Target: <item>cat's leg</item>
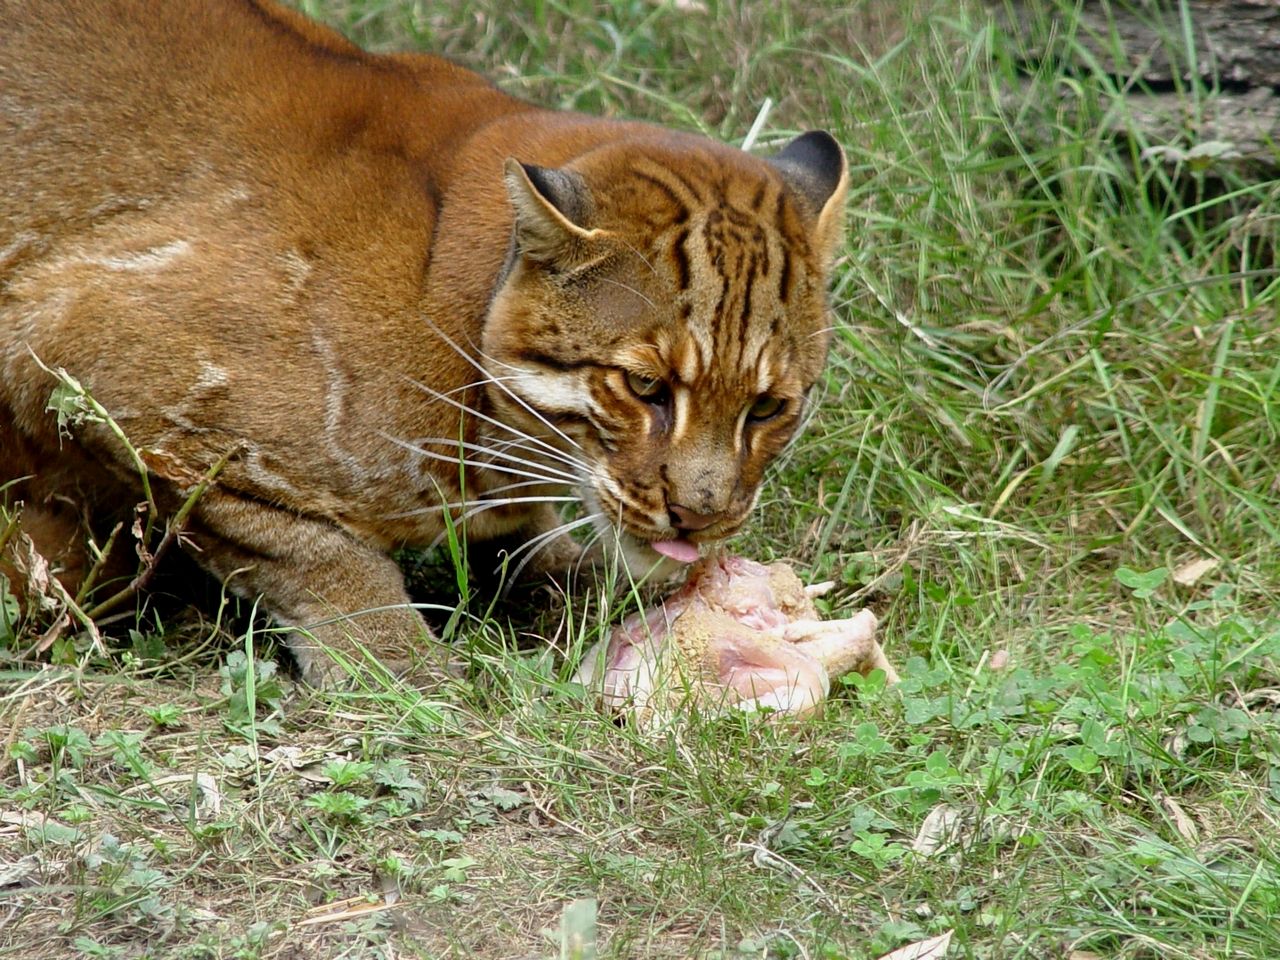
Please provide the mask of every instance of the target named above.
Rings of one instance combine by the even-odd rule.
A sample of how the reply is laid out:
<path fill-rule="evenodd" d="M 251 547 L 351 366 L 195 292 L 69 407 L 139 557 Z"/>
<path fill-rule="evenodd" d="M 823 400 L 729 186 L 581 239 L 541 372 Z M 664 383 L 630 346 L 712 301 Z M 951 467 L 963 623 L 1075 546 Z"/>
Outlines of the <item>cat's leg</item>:
<path fill-rule="evenodd" d="M 411 607 L 400 569 L 390 557 L 360 542 L 333 524 L 218 491 L 210 491 L 198 504 L 189 542 L 197 559 L 240 596 L 261 597 L 266 612 L 281 625 L 296 628 L 288 633 L 288 644 L 304 680 L 315 686 L 330 686 L 348 678 L 348 673 L 329 651 L 358 667 L 369 653 L 392 672 L 423 680 L 443 676 L 444 663 L 439 646 L 419 613 Z"/>

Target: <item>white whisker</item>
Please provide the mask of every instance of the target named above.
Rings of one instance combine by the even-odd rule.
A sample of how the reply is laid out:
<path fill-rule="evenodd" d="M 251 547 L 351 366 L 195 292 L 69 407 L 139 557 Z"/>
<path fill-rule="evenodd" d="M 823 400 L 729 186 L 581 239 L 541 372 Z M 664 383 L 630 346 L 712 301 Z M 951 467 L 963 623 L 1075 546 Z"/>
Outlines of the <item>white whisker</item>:
<path fill-rule="evenodd" d="M 579 503 L 581 498 L 573 494 L 563 496 L 537 496 L 501 498 L 490 500 L 476 500 L 438 504 L 390 515 L 390 519 L 424 515 L 452 509 L 462 509 L 465 511 L 453 521 L 455 525 L 462 523 L 476 515 L 496 508 L 520 504 L 545 503 Z"/>
<path fill-rule="evenodd" d="M 577 478 L 567 474 L 560 474 L 556 476 L 547 476 L 503 464 L 478 461 L 470 461 L 471 465 L 488 470 L 537 480 L 545 483 L 561 485 L 567 482 L 577 482 Z M 397 445 L 410 450 L 423 457 L 461 466 L 466 462 L 457 457 L 423 449 L 407 441 L 383 434 L 384 438 Z"/>
<path fill-rule="evenodd" d="M 454 446 L 466 451 L 475 452 L 520 464 L 534 470 L 542 470 L 565 481 L 575 482 L 579 479 L 575 474 L 509 453 L 492 446 L 459 440 L 452 440 L 445 438 L 427 437 L 414 439 L 413 444 Z M 522 445 L 506 442 L 507 448 L 530 449 Z M 488 462 L 469 460 L 473 465 L 489 467 Z M 462 462 L 460 457 L 458 462 Z"/>
<path fill-rule="evenodd" d="M 582 544 L 582 552 L 578 558 L 574 566 L 574 573 L 577 574 L 581 569 L 582 564 L 587 561 L 590 550 L 594 548 L 595 544 L 601 540 L 605 532 L 605 528 L 599 526 L 593 525 L 591 533 Z M 596 518 L 603 519 L 603 514 L 596 514 Z"/>
<path fill-rule="evenodd" d="M 539 438 L 526 433 L 520 429 L 472 408 L 448 395 L 441 393 L 426 385 L 410 378 L 410 382 L 434 398 L 452 406 L 468 415 L 506 431 L 522 439 L 530 441 L 546 451 L 548 455 L 578 469 L 586 469 L 588 465 L 572 455 Z"/>
<path fill-rule="evenodd" d="M 528 480 L 506 484 L 486 491 L 484 495 L 471 500 L 463 500 L 431 505 L 402 512 L 384 515 L 384 519 L 398 519 L 441 512 L 445 510 L 469 508 L 481 504 L 508 504 L 518 502 L 514 497 L 501 500 L 493 499 L 493 495 L 521 488 L 547 486 L 543 480 Z"/>
<path fill-rule="evenodd" d="M 541 449 L 533 447 L 526 443 L 524 435 L 517 435 L 507 439 L 485 436 L 489 444 L 488 449 L 497 452 L 513 449 L 525 451 L 534 456 L 546 456 L 547 452 Z M 571 461 L 564 457 L 559 457 L 560 461 L 566 463 L 572 462 L 574 466 L 581 468 L 586 465 Z"/>
<path fill-rule="evenodd" d="M 502 382 L 502 379 L 491 379 L 490 382 L 497 386 L 527 411 L 570 445 L 578 449 L 582 449 L 580 445 L 557 427 Z M 491 377 L 490 372 L 473 357 L 461 348 L 437 325 L 428 318 L 427 322 L 436 332 L 439 337 L 464 359 L 473 365 L 478 370 L 487 377 Z"/>
<path fill-rule="evenodd" d="M 578 503 L 582 499 L 575 495 L 565 495 L 563 496 L 540 496 L 505 498 L 493 501 L 473 501 L 476 505 L 465 511 L 455 522 L 462 523 L 471 517 L 495 508 L 514 504 L 527 503 Z"/>
<path fill-rule="evenodd" d="M 569 521 L 542 533 L 531 539 L 509 554 L 507 558 L 508 564 L 523 553 L 528 553 L 515 568 L 508 571 L 508 584 L 514 583 L 525 567 L 538 552 L 560 535 L 565 535 L 582 526 L 593 522 L 600 517 L 598 513 L 589 515 Z"/>
<path fill-rule="evenodd" d="M 470 382 L 446 392 L 445 396 L 451 396 L 458 393 L 462 393 L 468 390 L 484 386 L 489 383 L 494 383 L 499 379 L 508 380 L 517 378 L 511 377 L 497 378 L 487 374 L 484 378 Z"/>
<path fill-rule="evenodd" d="M 525 480 L 527 481 L 514 482 L 487 490 L 484 495 L 487 497 L 497 493 L 513 489 L 535 486 L 543 486 L 546 484 L 541 480 Z"/>
<path fill-rule="evenodd" d="M 454 505 L 461 506 L 470 505 L 488 501 L 496 494 L 520 488 L 535 487 L 542 487 L 547 485 L 543 480 L 527 480 L 526 481 L 514 482 L 506 484 L 487 490 L 483 494 L 469 501 L 465 501 Z M 572 499 L 580 499 L 580 497 L 573 495 Z"/>

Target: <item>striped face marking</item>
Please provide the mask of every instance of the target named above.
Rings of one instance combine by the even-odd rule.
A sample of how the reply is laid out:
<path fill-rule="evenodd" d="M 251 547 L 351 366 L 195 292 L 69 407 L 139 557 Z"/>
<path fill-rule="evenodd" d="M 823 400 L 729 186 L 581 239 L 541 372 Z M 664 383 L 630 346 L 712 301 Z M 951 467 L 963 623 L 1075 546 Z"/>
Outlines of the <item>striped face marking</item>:
<path fill-rule="evenodd" d="M 828 342 L 827 272 L 843 190 L 843 161 L 832 144 L 838 176 L 804 182 L 823 196 L 821 204 L 793 184 L 786 169 L 702 141 L 678 151 L 658 140 L 646 150 L 632 149 L 624 156 L 600 150 L 569 175 L 529 174 L 535 198 L 514 190 L 516 257 L 493 302 L 484 335 L 484 353 L 500 362 L 518 399 L 490 390 L 490 401 L 498 415 L 542 436 L 549 434 L 530 409 L 556 425 L 586 459 L 583 486 L 611 523 L 641 542 L 677 537 L 702 542 L 727 536 L 741 525 L 755 501 L 765 469 L 788 442 L 800 420 L 807 394 L 822 371 Z M 565 233 L 559 245 L 546 220 Z"/>

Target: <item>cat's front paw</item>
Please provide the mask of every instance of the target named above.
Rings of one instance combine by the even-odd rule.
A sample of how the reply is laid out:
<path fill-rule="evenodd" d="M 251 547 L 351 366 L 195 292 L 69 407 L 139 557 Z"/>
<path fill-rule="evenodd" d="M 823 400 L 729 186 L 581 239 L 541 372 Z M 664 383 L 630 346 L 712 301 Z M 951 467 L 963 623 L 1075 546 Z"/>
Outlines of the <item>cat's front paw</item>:
<path fill-rule="evenodd" d="M 413 636 L 394 641 L 386 634 L 367 644 L 344 627 L 344 621 L 339 620 L 311 631 L 298 629 L 289 631 L 287 643 L 300 679 L 309 686 L 323 690 L 345 690 L 379 685 L 381 678 L 394 678 L 420 690 L 434 688 L 451 676 L 461 676 L 464 670 L 463 662 L 448 656 L 449 648 L 434 639 L 423 623 Z"/>

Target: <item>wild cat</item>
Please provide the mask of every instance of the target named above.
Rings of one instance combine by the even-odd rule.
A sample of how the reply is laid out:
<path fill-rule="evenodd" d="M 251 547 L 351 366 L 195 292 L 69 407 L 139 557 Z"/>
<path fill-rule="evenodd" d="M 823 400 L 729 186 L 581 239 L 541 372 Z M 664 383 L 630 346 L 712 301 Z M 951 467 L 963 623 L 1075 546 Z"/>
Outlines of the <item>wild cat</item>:
<path fill-rule="evenodd" d="M 296 630 L 289 641 L 305 680 L 321 685 L 341 672 L 325 650 L 351 654 L 358 643 L 397 668 L 414 663 L 427 632 L 389 552 L 434 541 L 450 518 L 472 539 L 523 536 L 545 567 L 572 560 L 571 528 L 591 528 L 640 566 L 666 556 L 687 561 L 746 522 L 766 467 L 795 432 L 828 350 L 828 269 L 841 236 L 847 165 L 827 133 L 805 133 L 767 160 L 682 132 L 543 109 L 504 94 L 473 73 L 430 55 L 371 55 L 299 14 L 264 0 L 45 0 L 0 0 L 0 430 L 0 484 L 24 503 L 23 526 L 69 584 L 82 574 L 85 525 L 100 532 L 139 500 L 138 466 L 106 423 L 85 422 L 63 437 L 48 405 L 57 368 L 78 379 L 146 456 L 151 488 L 160 507 L 172 510 L 220 458 L 228 461 L 190 516 L 182 544 L 204 568 Z M 562 524 L 558 507 L 580 500 L 580 516 Z"/>

